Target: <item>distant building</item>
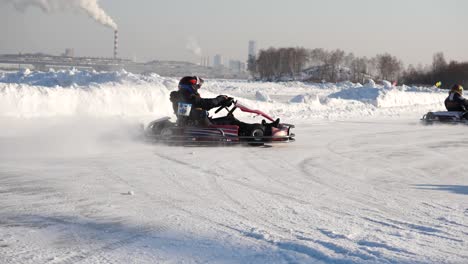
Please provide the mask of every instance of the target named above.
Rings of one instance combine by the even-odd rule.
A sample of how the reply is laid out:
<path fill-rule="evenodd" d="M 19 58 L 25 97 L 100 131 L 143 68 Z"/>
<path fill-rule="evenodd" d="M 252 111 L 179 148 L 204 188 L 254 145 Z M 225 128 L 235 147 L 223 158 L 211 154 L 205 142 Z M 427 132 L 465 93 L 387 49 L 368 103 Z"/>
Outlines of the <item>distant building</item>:
<path fill-rule="evenodd" d="M 238 60 L 230 60 L 229 63 L 229 68 L 232 72 L 237 74 L 245 72 L 246 68 L 246 64 Z"/>
<path fill-rule="evenodd" d="M 63 56 L 66 57 L 74 57 L 74 49 L 72 48 L 67 48 L 64 53 Z"/>
<path fill-rule="evenodd" d="M 250 42 L 249 40 L 248 53 L 249 58 L 252 57 L 256 57 L 257 55 L 257 46 L 256 41 L 251 40 Z"/>
<path fill-rule="evenodd" d="M 220 54 L 216 54 L 213 59 L 213 67 L 218 68 L 222 67 L 223 65 L 223 59 L 221 55 Z"/>
<path fill-rule="evenodd" d="M 208 56 L 204 56 L 202 57 L 201 58 L 200 65 L 203 67 L 210 67 L 210 57 Z"/>

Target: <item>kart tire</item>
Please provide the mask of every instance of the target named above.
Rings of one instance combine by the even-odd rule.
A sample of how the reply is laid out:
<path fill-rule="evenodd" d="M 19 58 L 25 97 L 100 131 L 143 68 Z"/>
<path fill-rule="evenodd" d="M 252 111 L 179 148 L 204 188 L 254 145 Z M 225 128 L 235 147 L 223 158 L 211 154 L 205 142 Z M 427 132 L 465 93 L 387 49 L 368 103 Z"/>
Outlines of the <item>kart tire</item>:
<path fill-rule="evenodd" d="M 170 121 L 166 120 L 164 121 L 163 121 L 153 125 L 151 128 L 152 133 L 157 136 L 163 136 L 169 134 L 167 130 L 171 130 L 171 128 L 173 125 Z"/>
<path fill-rule="evenodd" d="M 429 121 L 433 121 L 435 118 L 434 114 L 432 112 L 428 112 L 425 116 L 425 120 Z"/>
<path fill-rule="evenodd" d="M 250 142 L 249 145 L 254 146 L 263 146 L 264 144 L 265 127 L 262 125 L 258 124 L 254 124 L 251 128 L 249 132 L 249 137 L 248 141 Z"/>

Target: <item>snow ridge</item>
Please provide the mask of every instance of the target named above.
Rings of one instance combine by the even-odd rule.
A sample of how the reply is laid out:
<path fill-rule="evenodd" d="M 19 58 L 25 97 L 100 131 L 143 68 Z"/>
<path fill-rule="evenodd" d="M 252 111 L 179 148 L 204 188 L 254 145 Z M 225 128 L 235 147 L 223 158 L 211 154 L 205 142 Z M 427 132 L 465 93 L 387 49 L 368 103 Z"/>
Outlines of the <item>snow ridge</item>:
<path fill-rule="evenodd" d="M 105 72 L 69 70 L 42 72 L 34 72 L 27 69 L 12 73 L 0 72 L 0 116 L 18 117 L 71 116 L 75 115 L 145 117 L 172 116 L 172 108 L 168 99 L 170 91 L 177 89 L 178 78 L 162 77 L 156 74 L 145 75 L 129 73 L 125 71 Z M 393 86 L 385 81 L 381 86 L 370 81 L 364 85 L 347 82 L 335 84 L 330 83 L 316 84 L 297 82 L 274 83 L 264 82 L 253 82 L 237 80 L 208 80 L 200 91 L 203 97 L 214 97 L 219 94 L 225 94 L 234 97 L 243 103 L 276 116 L 289 119 L 339 119 L 352 117 L 381 116 L 392 116 L 407 113 L 415 113 L 422 114 L 430 110 L 443 109 L 443 101 L 446 94 L 435 88 L 399 86 Z"/>

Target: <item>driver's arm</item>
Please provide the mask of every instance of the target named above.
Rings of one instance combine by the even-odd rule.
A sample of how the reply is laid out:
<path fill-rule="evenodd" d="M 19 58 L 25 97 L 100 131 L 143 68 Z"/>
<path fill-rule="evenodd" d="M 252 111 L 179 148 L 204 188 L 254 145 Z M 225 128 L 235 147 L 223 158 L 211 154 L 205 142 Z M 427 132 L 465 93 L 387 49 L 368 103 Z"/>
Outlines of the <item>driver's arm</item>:
<path fill-rule="evenodd" d="M 207 110 L 207 111 L 213 108 L 220 106 L 222 102 L 223 102 L 229 97 L 222 95 L 219 96 L 215 98 L 206 98 L 206 99 L 198 97 L 199 96 L 193 96 L 193 105 L 197 108 L 202 108 L 203 110 Z"/>
<path fill-rule="evenodd" d="M 461 96 L 460 101 L 461 105 L 464 106 L 465 109 L 468 110 L 468 100 L 462 97 Z"/>

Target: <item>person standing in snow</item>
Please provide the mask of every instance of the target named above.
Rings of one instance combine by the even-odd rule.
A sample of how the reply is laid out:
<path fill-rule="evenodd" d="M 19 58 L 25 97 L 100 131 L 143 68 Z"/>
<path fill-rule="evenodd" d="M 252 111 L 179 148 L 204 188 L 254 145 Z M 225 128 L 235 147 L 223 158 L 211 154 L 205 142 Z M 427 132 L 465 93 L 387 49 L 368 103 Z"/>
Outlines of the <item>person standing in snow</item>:
<path fill-rule="evenodd" d="M 460 84 L 455 84 L 451 89 L 448 96 L 445 101 L 445 105 L 448 111 L 456 111 L 467 112 L 468 110 L 468 100 L 463 97 L 463 88 Z"/>

